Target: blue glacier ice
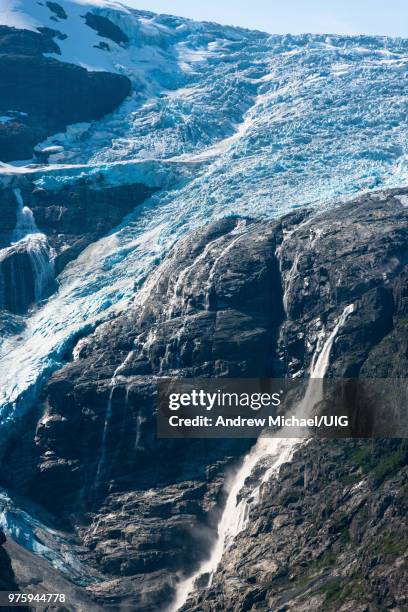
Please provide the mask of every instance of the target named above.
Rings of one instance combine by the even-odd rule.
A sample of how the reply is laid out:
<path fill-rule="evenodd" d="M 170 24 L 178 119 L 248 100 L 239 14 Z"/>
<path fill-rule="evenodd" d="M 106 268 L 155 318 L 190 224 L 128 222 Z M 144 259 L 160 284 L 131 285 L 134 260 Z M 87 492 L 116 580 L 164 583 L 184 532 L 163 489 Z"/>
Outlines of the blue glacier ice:
<path fill-rule="evenodd" d="M 63 145 L 64 151 L 51 157 L 51 166 L 38 169 L 6 166 L 0 167 L 0 180 L 7 181 L 12 174 L 30 173 L 40 187 L 57 189 L 68 182 L 103 174 L 109 185 L 139 181 L 162 188 L 111 233 L 88 248 L 59 275 L 59 291 L 29 315 L 25 331 L 18 337 L 6 337 L 0 347 L 0 386 L 1 424 L 9 425 L 32 404 L 45 379 L 60 366 L 62 357 L 80 335 L 141 299 L 138 291 L 177 239 L 193 229 L 223 216 L 238 215 L 266 219 L 307 204 L 319 210 L 365 190 L 405 184 L 408 166 L 408 40 L 381 37 L 321 35 L 280 36 L 132 10 L 108 1 L 92 8 L 118 24 L 130 38 L 129 46 L 114 46 L 111 53 L 93 47 L 95 32 L 84 31 L 79 48 L 75 44 L 75 32 L 83 32 L 84 5 L 61 0 L 69 18 L 58 26 L 67 38 L 61 42 L 62 59 L 97 69 L 115 70 L 131 77 L 134 91 L 118 110 L 96 123 L 75 125 L 45 141 L 42 146 Z M 29 1 L 5 0 L 11 11 L 4 16 L 22 23 L 33 29 L 45 19 L 46 7 Z"/>
<path fill-rule="evenodd" d="M 42 557 L 48 561 L 57 569 L 67 576 L 75 583 L 85 585 L 97 579 L 97 574 L 84 567 L 79 559 L 80 549 L 74 542 L 67 539 L 59 532 L 43 524 L 40 520 L 18 505 L 4 490 L 0 488 L 0 528 L 13 537 L 14 541 L 31 552 Z"/>

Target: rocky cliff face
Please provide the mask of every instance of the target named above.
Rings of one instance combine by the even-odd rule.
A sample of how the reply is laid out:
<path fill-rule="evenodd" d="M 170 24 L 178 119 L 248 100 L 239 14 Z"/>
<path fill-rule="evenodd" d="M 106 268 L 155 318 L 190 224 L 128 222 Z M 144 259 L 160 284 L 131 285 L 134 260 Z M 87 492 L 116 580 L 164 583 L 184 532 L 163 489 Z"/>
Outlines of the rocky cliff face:
<path fill-rule="evenodd" d="M 0 530 L 0 586 L 2 591 L 9 591 L 37 595 L 45 595 L 52 592 L 66 594 L 66 601 L 62 608 L 70 612 L 86 610 L 94 611 L 102 609 L 87 594 L 81 587 L 77 587 L 68 580 L 56 569 L 51 566 L 46 560 L 42 559 L 15 542 L 12 538 L 7 538 Z M 21 610 L 25 612 L 33 609 L 33 606 L 20 606 Z M 6 610 L 11 610 L 12 607 L 1 606 Z"/>
<path fill-rule="evenodd" d="M 290 611 L 323 610 L 350 611 L 404 609 L 407 603 L 408 582 L 406 526 L 408 469 L 408 444 L 397 440 L 369 442 L 344 440 L 340 441 L 311 442 L 297 451 L 292 461 L 281 468 L 279 477 L 264 485 L 259 503 L 253 507 L 250 524 L 235 540 L 224 556 L 209 588 L 202 589 L 182 608 L 186 611 L 237 610 L 269 610 Z"/>
<path fill-rule="evenodd" d="M 407 234 L 406 227 L 407 211 L 401 201 L 405 202 L 405 190 L 396 190 L 385 193 L 380 192 L 364 196 L 305 223 L 285 239 L 282 248 L 281 257 L 285 294 L 285 306 L 288 316 L 283 326 L 281 355 L 287 354 L 289 370 L 294 375 L 308 362 L 307 356 L 312 348 L 307 341 L 317 329 L 327 325 L 338 312 L 339 306 L 356 303 L 356 313 L 347 321 L 345 333 L 340 336 L 334 348 L 331 369 L 332 374 L 340 377 L 357 376 L 371 349 L 394 328 L 393 316 L 402 317 L 405 313 L 405 303 L 398 297 L 404 289 L 407 246 Z M 308 333 L 303 336 L 304 325 Z"/>
<path fill-rule="evenodd" d="M 45 27 L 36 32 L 4 26 L 0 26 L 0 78 L 2 85 L 0 92 L 0 114 L 8 119 L 0 123 L 0 160 L 5 161 L 27 159 L 31 159 L 35 145 L 52 134 L 64 130 L 68 124 L 98 119 L 117 108 L 130 93 L 131 85 L 130 80 L 125 76 L 102 71 L 93 72 L 81 67 L 44 56 L 44 53 L 60 53 L 57 39 L 65 37 L 57 30 Z"/>
<path fill-rule="evenodd" d="M 12 440 L 2 460 L 1 483 L 46 507 L 65 527 L 76 532 L 84 545 L 87 563 L 99 570 L 101 578 L 87 589 L 98 602 L 133 603 L 138 609 L 153 610 L 172 600 L 177 576 L 191 572 L 211 548 L 225 495 L 225 474 L 249 448 L 250 440 L 157 440 L 155 436 L 156 382 L 160 376 L 194 377 L 306 376 L 320 336 L 332 330 L 345 306 L 354 303 L 354 311 L 340 331 L 331 354 L 329 376 L 376 375 L 374 363 L 384 372 L 396 372 L 394 364 L 405 364 L 406 270 L 408 239 L 408 209 L 404 207 L 407 189 L 370 194 L 316 217 L 309 212 L 292 213 L 275 222 L 263 223 L 229 217 L 195 232 L 179 242 L 144 285 L 129 312 L 98 327 L 94 333 L 80 340 L 63 368 L 50 377 L 36 410 L 24 421 L 24 452 L 16 452 Z M 360 595 L 369 611 L 404 605 L 406 547 L 403 540 L 406 469 L 406 446 L 377 442 L 372 453 L 370 443 L 318 441 L 301 448 L 290 465 L 283 466 L 279 477 L 264 486 L 260 503 L 253 508 L 249 525 L 226 553 L 210 588 L 196 593 L 185 606 L 185 610 L 303 609 L 313 599 L 317 609 L 354 609 Z"/>
<path fill-rule="evenodd" d="M 6 537 L 3 531 L 1 529 L 0 534 L 0 577 L 0 584 L 1 590 L 6 591 L 12 591 L 18 588 L 16 583 L 14 574 L 9 557 L 4 549 L 4 545 L 6 541 Z"/>
<path fill-rule="evenodd" d="M 41 238 L 17 242 L 0 253 L 0 306 L 7 311 L 21 315 L 25 313 L 28 307 L 45 298 L 52 290 L 55 282 L 54 277 L 54 267 L 52 263 L 53 254 L 47 241 Z"/>

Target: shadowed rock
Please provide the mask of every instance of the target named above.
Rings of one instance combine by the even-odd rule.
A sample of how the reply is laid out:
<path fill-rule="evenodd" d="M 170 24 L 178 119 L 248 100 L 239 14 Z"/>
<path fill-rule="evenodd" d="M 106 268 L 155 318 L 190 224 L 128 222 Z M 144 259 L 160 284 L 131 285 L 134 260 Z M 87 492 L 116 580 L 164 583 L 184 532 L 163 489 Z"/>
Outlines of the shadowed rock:
<path fill-rule="evenodd" d="M 84 17 L 86 24 L 97 32 L 99 36 L 109 39 L 119 44 L 129 42 L 127 35 L 122 31 L 120 27 L 115 24 L 106 17 L 89 12 L 87 12 Z"/>
<path fill-rule="evenodd" d="M 0 159 L 4 161 L 31 158 L 34 145 L 53 133 L 63 130 L 68 124 L 98 119 L 117 108 L 130 92 L 131 86 L 130 80 L 126 76 L 105 72 L 91 72 L 79 66 L 44 57 L 43 53 L 59 53 L 59 48 L 53 38 L 62 38 L 58 31 L 44 27 L 40 33 L 0 26 L 0 80 L 2 84 L 0 91 L 0 113 L 5 116 L 10 108 L 24 114 L 0 125 Z"/>

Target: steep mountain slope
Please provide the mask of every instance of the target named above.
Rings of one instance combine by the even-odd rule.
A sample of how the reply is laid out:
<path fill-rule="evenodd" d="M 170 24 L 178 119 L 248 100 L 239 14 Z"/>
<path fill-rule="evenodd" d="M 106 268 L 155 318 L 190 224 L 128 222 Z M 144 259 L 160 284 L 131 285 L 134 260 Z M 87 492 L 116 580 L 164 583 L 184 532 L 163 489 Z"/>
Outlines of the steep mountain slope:
<path fill-rule="evenodd" d="M 315 352 L 319 354 L 321 337 L 328 338 L 346 304 L 353 304 L 353 311 L 344 322 L 330 353 L 329 375 L 356 376 L 386 339 L 391 337 L 406 318 L 407 305 L 399 299 L 406 285 L 407 209 L 401 204 L 408 190 L 402 189 L 368 195 L 317 217 L 297 212 L 267 224 L 230 218 L 196 231 L 178 243 L 142 289 L 140 301 L 124 314 L 98 328 L 64 357 L 68 363 L 48 380 L 39 402 L 23 421 L 24 439 L 17 427 L 3 455 L 2 485 L 45 507 L 57 525 L 75 533 L 89 592 L 100 602 L 133 603 L 140 609 L 153 610 L 173 601 L 179 577 L 188 573 L 210 554 L 224 498 L 223 485 L 229 469 L 251 444 L 251 440 L 161 440 L 155 439 L 156 383 L 158 376 L 205 377 L 308 375 Z M 294 514 L 305 551 L 292 551 L 293 529 L 280 522 L 278 541 L 269 523 L 267 486 L 258 504 L 250 501 L 257 479 L 274 458 L 266 451 L 252 481 L 240 495 L 249 498 L 250 519 L 257 516 L 258 532 L 248 522 L 226 553 L 241 568 L 243 555 L 249 565 L 264 553 L 257 538 L 266 531 L 272 540 L 271 551 L 285 549 L 287 570 L 303 583 L 294 593 L 278 571 L 276 584 L 267 567 L 249 570 L 235 590 L 223 572 L 232 572 L 232 584 L 241 571 L 222 560 L 220 577 L 216 574 L 210 591 L 184 609 L 202 609 L 202 601 L 213 600 L 214 609 L 253 609 L 269 609 L 276 597 L 309 597 L 309 583 L 323 566 L 313 567 L 321 555 L 357 556 L 336 533 L 352 523 L 355 505 L 368 507 L 371 495 L 385 508 L 387 497 L 375 479 L 366 480 L 352 452 L 367 458 L 369 469 L 397 477 L 398 496 L 404 497 L 407 447 L 379 446 L 378 456 L 369 460 L 370 446 L 363 443 L 357 446 L 338 443 L 302 448 L 293 467 L 283 467 L 276 485 L 281 490 L 272 512 Z M 402 518 L 384 519 L 371 511 L 372 528 L 358 553 L 361 564 L 383 528 L 392 540 L 400 540 L 392 590 L 387 596 L 395 604 L 402 601 L 396 577 L 405 574 L 406 541 L 401 540 Z M 325 588 L 337 579 L 339 592 L 346 588 L 347 574 L 343 573 L 341 587 L 332 560 L 316 583 L 319 605 L 326 609 Z M 370 581 L 384 578 L 387 564 L 376 564 L 376 579 L 369 569 L 364 583 L 357 582 L 360 596 L 370 602 Z M 329 502 L 330 510 L 321 509 L 328 479 L 343 487 L 343 494 Z M 299 482 L 299 475 L 321 452 L 328 462 L 319 461 L 318 473 Z M 328 539 L 317 546 L 317 535 L 307 527 L 317 514 Z M 310 515 L 296 516 L 297 498 L 303 492 Z M 360 427 L 368 421 L 362 411 L 352 430 L 355 436 L 371 434 Z M 350 463 L 331 474 L 340 452 Z M 406 349 L 401 347 L 400 353 L 384 353 L 396 365 Z M 403 415 L 391 431 L 403 434 Z M 381 606 L 386 597 L 377 591 Z M 249 537 L 251 553 L 245 553 Z M 353 602 L 355 589 L 347 593 Z"/>
<path fill-rule="evenodd" d="M 52 191 L 56 206 L 63 205 L 67 186 L 102 180 L 107 187 L 137 183 L 161 188 L 133 218 L 59 276 L 59 293 L 27 321 L 27 331 L 18 345 L 6 342 L 0 350 L 8 365 L 10 350 L 20 367 L 13 375 L 12 390 L 2 378 L 5 405 L 36 392 L 36 378 L 55 367 L 72 339 L 134 298 L 134 284 L 141 284 L 178 237 L 209 220 L 233 214 L 267 218 L 304 203 L 329 206 L 336 196 L 345 196 L 367 186 L 400 184 L 404 176 L 406 125 L 405 101 L 406 41 L 377 38 L 324 36 L 282 37 L 140 12 L 113 6 L 93 6 L 64 2 L 60 4 L 68 18 L 59 18 L 58 25 L 66 39 L 59 41 L 63 60 L 80 61 L 71 54 L 73 32 L 79 31 L 87 51 L 109 58 L 109 65 L 91 63 L 90 67 L 122 71 L 132 80 L 133 94 L 115 113 L 100 121 L 76 125 L 45 143 L 60 147 L 49 159 L 60 163 L 43 169 L 19 170 L 3 167 L 3 186 L 18 187 L 23 173 L 33 179 L 33 188 Z M 90 11 L 107 18 L 124 32 L 130 41 L 114 43 L 114 52 L 92 46 L 103 38 L 80 17 Z M 55 26 L 55 12 L 45 5 L 36 5 L 34 18 L 27 17 L 34 4 L 8 1 L 9 9 L 17 8 L 18 19 L 34 30 L 33 18 Z M 38 333 L 47 339 L 43 344 L 32 340 Z M 86 59 L 86 55 L 83 47 L 77 47 Z"/>
<path fill-rule="evenodd" d="M 369 611 L 405 606 L 406 546 L 400 505 L 405 503 L 406 448 L 380 444 L 370 460 L 366 443 L 334 445 L 324 441 L 279 455 L 294 460 L 260 490 L 261 467 L 274 466 L 282 447 L 266 454 L 240 494 L 256 527 L 245 524 L 225 556 L 220 546 L 211 586 L 199 570 L 217 543 L 217 528 L 227 496 L 226 478 L 248 451 L 251 440 L 157 441 L 154 426 L 157 377 L 164 376 L 308 376 L 323 354 L 322 376 L 406 376 L 407 191 L 406 187 L 408 41 L 377 37 L 279 36 L 135 10 L 115 2 L 1 0 L 0 67 L 9 76 L 7 91 L 0 91 L 0 136 L 6 138 L 7 163 L 0 164 L 0 331 L 0 484 L 8 490 L 0 495 L 0 526 L 28 552 L 7 544 L 0 557 L 8 579 L 22 589 L 34 553 L 52 566 L 47 578 L 57 591 L 59 574 L 76 585 L 72 597 L 106 607 L 156 610 L 177 601 L 187 609 L 295 609 L 313 595 L 316 609 L 354 609 L 357 594 Z M 374 542 L 385 524 L 391 533 L 383 559 Z M 320 508 L 325 543 L 309 527 L 318 514 Z M 30 69 L 29 95 L 22 99 L 21 78 Z M 363 582 L 347 571 L 349 562 L 366 572 Z M 287 574 L 258 563 L 265 550 L 267 564 L 287 566 Z M 354 420 L 353 434 L 370 434 L 368 417 L 359 431 Z M 360 525 L 368 511 L 371 523 L 364 540 Z M 319 451 L 326 459 L 318 470 L 310 472 Z M 65 83 L 62 97 L 48 85 Z M 332 467 L 339 457 L 345 462 L 341 470 Z M 197 592 L 190 577 L 198 571 Z M 301 540 L 303 549 L 293 549 L 295 539 Z M 302 514 L 301 504 L 313 505 Z"/>
<path fill-rule="evenodd" d="M 2 86 L 0 93 L 0 111 L 2 115 L 0 123 L 0 159 L 4 161 L 31 158 L 36 144 L 51 134 L 65 128 L 67 124 L 101 118 L 105 114 L 114 110 L 130 92 L 131 82 L 126 76 L 104 71 L 90 71 L 85 68 L 60 60 L 61 52 L 56 40 L 65 40 L 68 36 L 59 31 L 45 26 L 33 31 L 0 25 L 0 75 Z M 47 3 L 46 10 L 54 8 L 53 3 Z M 55 54 L 58 59 L 48 56 Z"/>

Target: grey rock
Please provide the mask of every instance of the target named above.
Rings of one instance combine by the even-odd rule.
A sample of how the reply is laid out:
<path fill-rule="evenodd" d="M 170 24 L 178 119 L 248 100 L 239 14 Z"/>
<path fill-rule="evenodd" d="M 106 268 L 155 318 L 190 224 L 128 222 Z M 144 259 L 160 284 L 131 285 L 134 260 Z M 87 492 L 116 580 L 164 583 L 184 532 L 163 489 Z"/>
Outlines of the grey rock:
<path fill-rule="evenodd" d="M 339 333 L 331 355 L 328 376 L 355 376 L 372 370 L 379 350 L 379 367 L 406 355 L 404 318 L 406 314 L 406 257 L 408 242 L 408 212 L 397 199 L 408 191 L 403 189 L 364 196 L 337 209 L 314 216 L 308 211 L 290 214 L 275 222 L 261 223 L 225 218 L 182 239 L 146 282 L 132 308 L 80 340 L 74 355 L 67 355 L 67 364 L 47 381 L 35 418 L 25 424 L 24 462 L 10 445 L 2 461 L 1 481 L 45 507 L 76 533 L 87 550 L 87 562 L 102 572 L 104 579 L 91 589 L 98 603 L 137 601 L 139 609 L 150 610 L 170 600 L 179 576 L 193 571 L 210 550 L 225 496 L 224 486 L 227 470 L 248 450 L 250 440 L 157 440 L 155 434 L 156 383 L 160 376 L 199 377 L 307 375 L 319 335 L 332 329 L 347 304 L 354 303 L 355 309 Z M 202 582 L 184 610 L 348 610 L 402 608 L 406 591 L 405 552 L 401 547 L 406 499 L 406 446 L 390 441 L 377 442 L 373 450 L 368 442 L 318 440 L 298 450 L 293 462 L 282 467 L 278 478 L 265 485 L 259 505 L 252 510 L 250 524 L 226 553 L 209 589 Z"/>

